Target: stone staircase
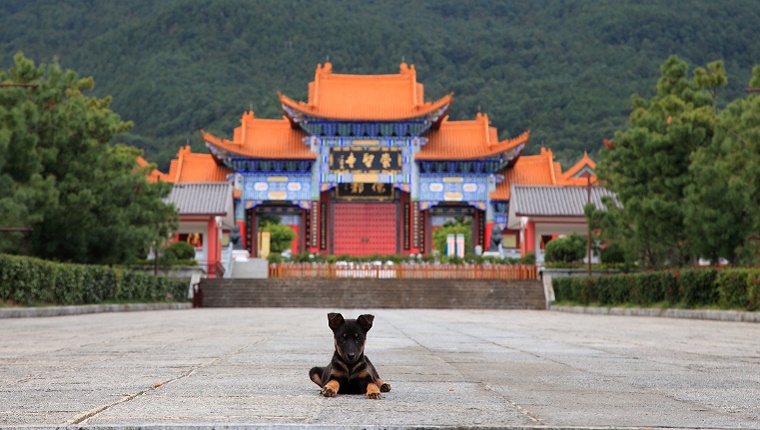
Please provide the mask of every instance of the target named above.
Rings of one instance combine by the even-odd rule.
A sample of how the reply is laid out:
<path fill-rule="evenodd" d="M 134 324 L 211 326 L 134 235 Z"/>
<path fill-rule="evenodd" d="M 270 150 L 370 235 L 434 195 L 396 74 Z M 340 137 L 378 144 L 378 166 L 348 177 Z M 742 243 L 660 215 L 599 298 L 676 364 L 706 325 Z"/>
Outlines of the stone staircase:
<path fill-rule="evenodd" d="M 546 309 L 544 290 L 540 281 L 466 280 L 446 279 L 337 279 L 303 278 L 270 278 L 266 279 L 203 279 L 200 284 L 204 307 L 305 307 L 339 309 L 392 308 L 474 309 Z"/>

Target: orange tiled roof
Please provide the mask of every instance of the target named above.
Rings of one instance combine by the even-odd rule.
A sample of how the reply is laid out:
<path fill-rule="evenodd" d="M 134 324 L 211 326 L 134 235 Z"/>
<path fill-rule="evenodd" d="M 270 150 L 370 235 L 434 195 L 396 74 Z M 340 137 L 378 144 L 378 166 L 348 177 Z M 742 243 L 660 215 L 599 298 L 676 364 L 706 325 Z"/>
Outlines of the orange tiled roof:
<path fill-rule="evenodd" d="M 277 119 L 264 119 L 254 118 L 254 112 L 250 111 L 244 113 L 241 119 L 241 125 L 235 128 L 232 140 L 223 139 L 201 130 L 205 142 L 226 151 L 248 157 L 264 159 L 314 159 L 317 157 L 303 140 L 308 136 L 302 130 L 291 127 L 290 121 L 285 118 Z"/>
<path fill-rule="evenodd" d="M 375 75 L 332 74 L 332 66 L 329 62 L 317 67 L 314 81 L 309 84 L 308 102 L 298 102 L 284 95 L 279 94 L 281 104 L 309 115 L 324 118 L 340 120 L 363 120 L 386 121 L 418 117 L 431 113 L 450 104 L 453 93 L 433 102 L 424 102 L 424 86 L 416 81 L 416 72 L 413 65 L 409 67 L 406 63 L 401 63 L 399 74 Z"/>
<path fill-rule="evenodd" d="M 567 185 L 586 185 L 588 181 L 587 177 L 590 177 L 592 182 L 596 181 L 596 176 L 594 173 L 596 168 L 596 164 L 588 155 L 586 151 L 584 151 L 584 156 L 575 164 L 566 171 L 562 176 L 563 183 Z M 583 170 L 587 168 L 587 172 Z M 591 173 L 588 172 L 589 169 Z"/>
<path fill-rule="evenodd" d="M 515 138 L 499 141 L 496 128 L 490 126 L 487 115 L 478 113 L 475 120 L 463 121 L 452 121 L 444 120 L 438 130 L 432 132 L 428 135 L 429 140 L 415 157 L 419 160 L 457 160 L 476 159 L 491 156 L 519 146 L 528 142 L 530 131 L 525 132 Z"/>
<path fill-rule="evenodd" d="M 505 179 L 496 186 L 496 190 L 490 194 L 492 200 L 509 200 L 511 184 L 526 185 L 547 185 L 556 186 L 587 185 L 587 180 L 585 176 L 575 177 L 586 165 L 593 170 L 596 166 L 595 162 L 585 152 L 583 158 L 569 169 L 563 173 L 560 164 L 554 160 L 553 152 L 549 149 L 541 148 L 540 155 L 521 156 L 516 164 L 504 172 Z M 596 176 L 592 176 L 592 181 L 596 180 Z"/>
<path fill-rule="evenodd" d="M 553 154 L 550 149 L 542 148 L 540 154 L 528 156 L 524 155 L 510 168 L 507 168 L 504 173 L 505 179 L 496 185 L 496 190 L 490 194 L 491 199 L 496 200 L 509 200 L 510 196 L 510 188 L 512 184 L 543 185 L 558 185 L 561 174 L 561 168 L 559 163 L 555 162 Z"/>
<path fill-rule="evenodd" d="M 168 181 L 168 175 L 165 174 L 154 168 L 148 175 L 148 180 L 152 182 Z M 139 167 L 143 168 L 151 164 L 141 156 L 138 156 L 137 163 Z"/>
<path fill-rule="evenodd" d="M 218 165 L 211 154 L 205 153 L 192 153 L 190 146 L 182 147 L 178 152 L 177 158 L 171 161 L 169 173 L 166 174 L 167 180 L 176 183 L 199 182 L 227 182 L 227 175 L 233 173 L 231 170 L 224 166 Z"/>

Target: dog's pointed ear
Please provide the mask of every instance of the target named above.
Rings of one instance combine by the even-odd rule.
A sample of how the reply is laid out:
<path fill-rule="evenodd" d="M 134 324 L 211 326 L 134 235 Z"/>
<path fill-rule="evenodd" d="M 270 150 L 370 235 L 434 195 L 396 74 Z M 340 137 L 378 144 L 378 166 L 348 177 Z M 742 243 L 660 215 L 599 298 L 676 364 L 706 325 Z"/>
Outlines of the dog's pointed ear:
<path fill-rule="evenodd" d="M 365 314 L 363 315 L 362 315 L 357 318 L 357 322 L 364 331 L 369 331 L 372 327 L 374 316 L 370 314 Z"/>
<path fill-rule="evenodd" d="M 335 330 L 341 326 L 344 322 L 345 320 L 341 313 L 328 313 L 328 323 L 329 327 L 333 330 Z"/>

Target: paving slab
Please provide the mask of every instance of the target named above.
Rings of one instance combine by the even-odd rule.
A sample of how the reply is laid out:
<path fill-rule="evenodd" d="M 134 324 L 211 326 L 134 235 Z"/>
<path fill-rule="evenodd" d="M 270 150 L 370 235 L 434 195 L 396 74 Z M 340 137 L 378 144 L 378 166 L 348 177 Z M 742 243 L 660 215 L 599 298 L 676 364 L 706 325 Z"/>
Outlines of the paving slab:
<path fill-rule="evenodd" d="M 760 327 L 757 323 L 710 321 L 532 311 L 467 310 L 341 310 L 347 318 L 368 312 L 377 315 L 365 350 L 392 389 L 377 401 L 356 394 L 324 399 L 306 374 L 312 366 L 328 364 L 333 346 L 325 309 L 237 308 L 148 311 L 0 320 L 0 428 L 206 429 L 271 428 L 390 428 L 760 428 Z"/>

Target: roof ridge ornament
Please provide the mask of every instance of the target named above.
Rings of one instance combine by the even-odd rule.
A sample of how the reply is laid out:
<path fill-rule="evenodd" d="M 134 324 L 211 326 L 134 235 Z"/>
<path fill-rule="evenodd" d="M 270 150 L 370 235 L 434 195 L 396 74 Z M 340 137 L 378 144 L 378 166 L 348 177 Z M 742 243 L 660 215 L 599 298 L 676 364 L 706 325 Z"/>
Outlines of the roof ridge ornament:
<path fill-rule="evenodd" d="M 317 71 L 317 75 L 328 75 L 332 73 L 332 65 L 330 61 L 329 62 L 329 57 L 328 55 L 327 60 L 324 64 L 325 65 L 319 64 L 318 63 Z"/>
<path fill-rule="evenodd" d="M 402 62 L 399 67 L 399 75 L 408 75 L 412 76 L 412 83 L 416 85 L 416 70 L 414 65 L 412 64 L 410 65 L 402 60 Z"/>

